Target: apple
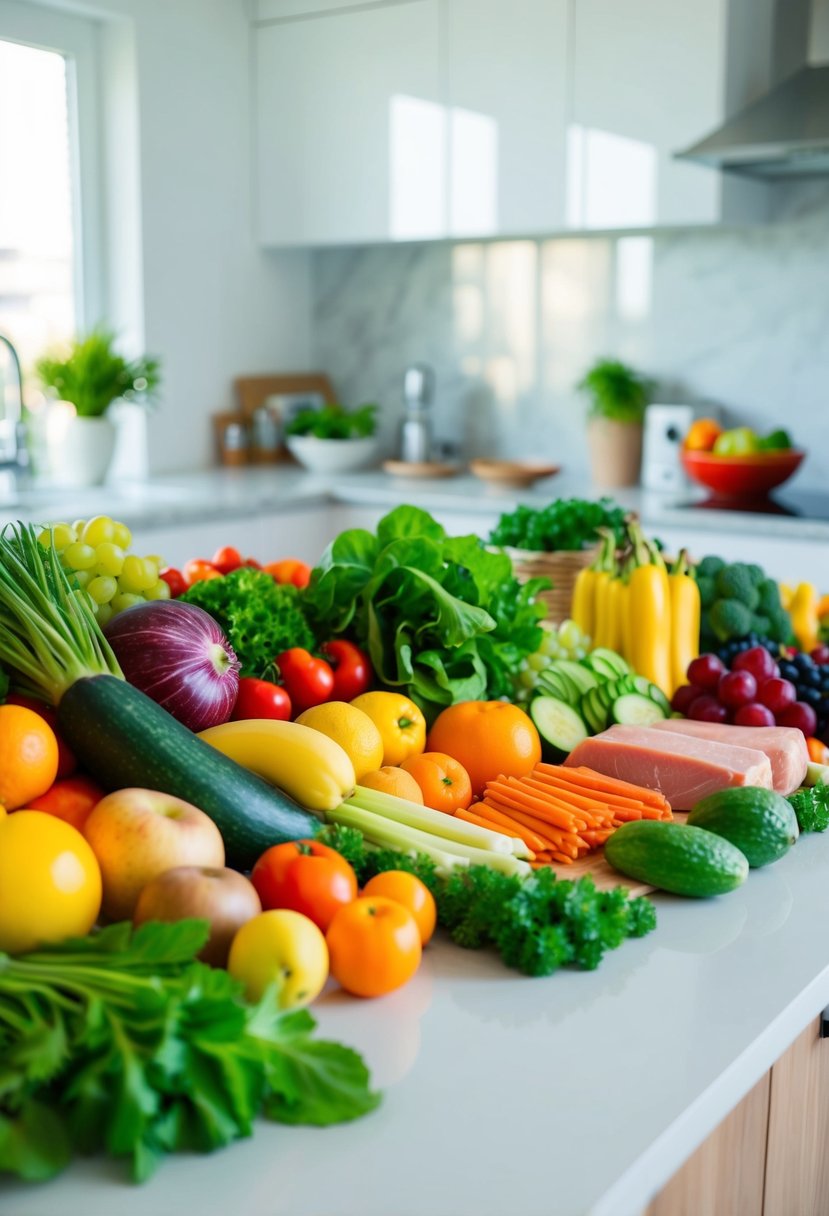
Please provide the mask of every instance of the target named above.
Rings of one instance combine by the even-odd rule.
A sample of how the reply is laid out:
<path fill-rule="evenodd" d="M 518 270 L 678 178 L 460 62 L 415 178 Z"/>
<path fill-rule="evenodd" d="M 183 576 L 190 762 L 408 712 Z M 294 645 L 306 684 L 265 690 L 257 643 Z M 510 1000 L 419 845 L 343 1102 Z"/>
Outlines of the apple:
<path fill-rule="evenodd" d="M 85 822 L 83 833 L 97 857 L 103 880 L 103 912 L 109 920 L 129 919 L 133 915 L 141 890 L 149 881 L 165 871 L 180 866 L 202 866 L 222 868 L 225 862 L 224 844 L 218 828 L 204 812 L 183 800 L 161 792 L 142 788 L 128 788 L 110 793 L 98 802 Z"/>
<path fill-rule="evenodd" d="M 251 882 L 242 874 L 232 869 L 203 866 L 180 866 L 165 871 L 151 879 L 141 890 L 133 917 L 134 924 L 138 925 L 149 920 L 173 922 L 191 917 L 209 920 L 211 927 L 210 938 L 197 957 L 212 965 L 222 967 L 226 965 L 231 942 L 236 932 L 243 924 L 262 911 L 260 899 Z"/>

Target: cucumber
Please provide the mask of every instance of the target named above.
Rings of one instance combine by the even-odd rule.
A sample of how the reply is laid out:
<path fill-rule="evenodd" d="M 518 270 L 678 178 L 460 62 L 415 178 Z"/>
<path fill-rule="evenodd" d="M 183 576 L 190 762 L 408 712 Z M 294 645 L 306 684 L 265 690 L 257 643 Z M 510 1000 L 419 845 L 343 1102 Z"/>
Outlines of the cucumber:
<path fill-rule="evenodd" d="M 58 708 L 59 731 L 87 771 L 108 790 L 136 787 L 153 789 L 181 798 L 203 810 L 217 825 L 225 842 L 227 865 L 248 870 L 265 850 L 274 844 L 316 835 L 321 822 L 287 795 L 246 770 L 197 737 L 159 705 L 125 681 L 107 674 L 78 679 L 63 695 Z"/>
<path fill-rule="evenodd" d="M 553 670 L 568 677 L 576 686 L 582 694 L 597 686 L 599 682 L 594 673 L 580 663 L 572 660 L 555 660 L 551 666 Z"/>
<path fill-rule="evenodd" d="M 729 841 L 743 852 L 752 868 L 758 868 L 778 860 L 795 844 L 800 833 L 795 813 L 788 800 L 772 790 L 750 787 L 738 787 L 722 790 L 705 798 L 696 804 L 688 817 L 687 823 L 713 832 Z"/>
<path fill-rule="evenodd" d="M 541 737 L 542 745 L 552 750 L 557 758 L 572 751 L 578 743 L 587 738 L 588 731 L 584 721 L 571 706 L 552 697 L 542 696 L 533 699 L 529 708 L 530 715 Z"/>
<path fill-rule="evenodd" d="M 553 671 L 545 671 L 538 677 L 536 688 L 539 694 L 552 696 L 574 707 L 580 704 L 581 696 L 574 696 L 572 682 L 565 682 L 564 677 Z"/>
<path fill-rule="evenodd" d="M 670 822 L 644 819 L 627 823 L 615 831 L 605 843 L 604 850 L 607 861 L 622 874 L 675 894 L 703 898 L 726 893 L 739 887 L 748 876 L 749 864 L 744 854 L 724 838 L 702 828 Z"/>
<path fill-rule="evenodd" d="M 595 734 L 600 733 L 607 728 L 608 720 L 608 711 L 601 699 L 599 689 L 594 689 L 586 693 L 580 704 L 580 710 L 591 732 Z"/>
<path fill-rule="evenodd" d="M 618 698 L 613 704 L 611 712 L 613 721 L 622 725 L 637 725 L 646 726 L 658 721 L 664 720 L 665 715 L 660 707 L 652 700 L 637 693 L 628 693 Z"/>
<path fill-rule="evenodd" d="M 619 654 L 606 648 L 598 647 L 585 657 L 584 663 L 596 674 L 606 679 L 612 680 L 629 674 L 631 669 L 627 663 Z"/>

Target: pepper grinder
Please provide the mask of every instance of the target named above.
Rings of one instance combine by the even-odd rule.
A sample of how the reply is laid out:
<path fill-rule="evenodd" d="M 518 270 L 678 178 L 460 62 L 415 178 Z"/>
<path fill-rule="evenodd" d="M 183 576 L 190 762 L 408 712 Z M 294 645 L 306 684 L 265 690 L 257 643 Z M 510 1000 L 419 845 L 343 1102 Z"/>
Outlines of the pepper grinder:
<path fill-rule="evenodd" d="M 432 431 L 429 413 L 434 394 L 435 378 L 432 368 L 426 364 L 419 363 L 411 366 L 405 371 L 403 388 L 404 416 L 400 430 L 400 460 L 409 463 L 423 463 L 430 459 L 432 451 Z"/>

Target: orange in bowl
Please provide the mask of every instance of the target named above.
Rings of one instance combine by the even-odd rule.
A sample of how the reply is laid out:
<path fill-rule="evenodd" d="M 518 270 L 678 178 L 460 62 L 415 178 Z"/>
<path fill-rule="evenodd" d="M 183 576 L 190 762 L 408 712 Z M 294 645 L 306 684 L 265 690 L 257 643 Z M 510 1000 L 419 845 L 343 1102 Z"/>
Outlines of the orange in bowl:
<path fill-rule="evenodd" d="M 686 451 L 699 451 L 710 452 L 723 429 L 715 420 L 707 418 L 694 420 L 684 440 L 683 446 Z"/>

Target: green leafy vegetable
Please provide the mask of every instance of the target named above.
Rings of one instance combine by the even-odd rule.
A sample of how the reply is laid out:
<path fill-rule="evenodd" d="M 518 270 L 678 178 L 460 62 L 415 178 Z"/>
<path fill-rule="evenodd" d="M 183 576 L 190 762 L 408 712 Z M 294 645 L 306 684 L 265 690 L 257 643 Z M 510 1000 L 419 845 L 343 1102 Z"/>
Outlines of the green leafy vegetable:
<path fill-rule="evenodd" d="M 313 1039 L 314 1019 L 305 1011 L 279 1013 L 272 988 L 253 1007 L 242 1000 L 241 986 L 224 971 L 193 961 L 207 937 L 207 922 L 191 920 L 172 924 L 148 923 L 135 930 L 127 923 L 115 924 L 88 938 L 72 940 L 19 957 L 0 955 L 0 1170 L 36 1181 L 59 1173 L 76 1151 L 128 1158 L 134 1180 L 144 1181 L 168 1152 L 211 1151 L 250 1134 L 259 1112 L 279 1122 L 323 1125 L 359 1117 L 378 1105 L 363 1060 L 348 1047 Z"/>
<path fill-rule="evenodd" d="M 309 408 L 298 411 L 286 426 L 286 434 L 290 436 L 312 436 L 324 439 L 344 439 L 360 437 L 368 437 L 375 434 L 377 405 L 373 404 L 366 404 L 352 411 L 347 411 L 340 405 L 326 405 L 318 409 Z"/>
<path fill-rule="evenodd" d="M 618 548 L 625 542 L 625 511 L 608 497 L 596 502 L 578 499 L 559 499 L 540 509 L 520 506 L 513 512 L 503 514 L 490 535 L 490 543 L 528 550 L 549 552 L 562 550 L 575 551 L 598 543 L 600 528 L 610 528 L 615 534 Z"/>
<path fill-rule="evenodd" d="M 619 947 L 626 938 L 642 937 L 656 927 L 656 915 L 652 903 L 644 898 L 632 898 L 622 885 L 609 891 L 598 891 L 589 877 L 574 881 L 557 879 L 551 869 L 541 869 L 527 877 L 508 876 L 481 865 L 455 870 L 446 878 L 440 877 L 432 860 L 421 856 L 414 857 L 394 850 L 367 850 L 355 828 L 325 827 L 318 838 L 343 854 L 354 867 L 361 885 L 376 873 L 391 869 L 404 869 L 417 875 L 435 895 L 439 924 L 447 929 L 455 943 L 466 948 L 494 948 L 506 965 L 533 976 L 548 976 L 564 964 L 596 969 L 607 950 Z"/>
<path fill-rule="evenodd" d="M 542 634 L 539 624 L 545 608 L 534 600 L 537 591 L 548 584 L 538 579 L 519 586 L 507 555 L 488 551 L 481 540 L 473 536 L 451 538 L 428 513 L 412 506 L 399 506 L 380 521 L 375 535 L 359 528 L 342 532 L 327 548 L 314 572 L 304 601 L 311 620 L 321 637 L 345 632 L 368 651 L 377 677 L 383 686 L 401 688 L 424 710 L 427 719 L 452 702 L 510 695 L 522 660 L 540 646 Z"/>
<path fill-rule="evenodd" d="M 268 573 L 248 567 L 242 567 L 225 576 L 195 583 L 180 597 L 183 601 L 195 604 L 209 613 L 220 625 L 242 665 L 241 676 L 264 677 L 277 655 L 291 647 L 314 648 L 315 640 L 303 613 L 301 591 L 290 585 L 278 585 Z"/>
<path fill-rule="evenodd" d="M 829 826 L 829 786 L 821 783 L 811 788 L 800 790 L 789 796 L 789 800 L 794 808 L 800 832 L 824 832 Z"/>

